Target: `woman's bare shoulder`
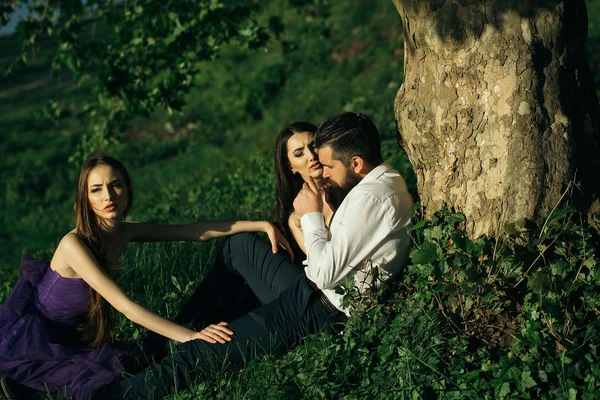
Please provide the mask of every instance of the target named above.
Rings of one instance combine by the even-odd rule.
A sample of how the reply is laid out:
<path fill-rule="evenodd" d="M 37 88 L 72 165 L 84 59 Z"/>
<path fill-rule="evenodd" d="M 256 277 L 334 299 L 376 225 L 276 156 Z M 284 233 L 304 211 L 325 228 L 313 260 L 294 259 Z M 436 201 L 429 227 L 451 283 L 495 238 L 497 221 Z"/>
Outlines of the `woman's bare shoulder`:
<path fill-rule="evenodd" d="M 70 251 L 78 248 L 83 245 L 83 243 L 77 234 L 76 228 L 64 235 L 60 241 L 57 248 L 56 252 L 63 251 Z"/>
<path fill-rule="evenodd" d="M 67 278 L 77 277 L 75 271 L 71 268 L 66 260 L 70 254 L 83 250 L 84 245 L 80 238 L 78 237 L 75 229 L 68 233 L 61 239 L 53 256 L 51 262 L 50 267 L 60 275 Z"/>

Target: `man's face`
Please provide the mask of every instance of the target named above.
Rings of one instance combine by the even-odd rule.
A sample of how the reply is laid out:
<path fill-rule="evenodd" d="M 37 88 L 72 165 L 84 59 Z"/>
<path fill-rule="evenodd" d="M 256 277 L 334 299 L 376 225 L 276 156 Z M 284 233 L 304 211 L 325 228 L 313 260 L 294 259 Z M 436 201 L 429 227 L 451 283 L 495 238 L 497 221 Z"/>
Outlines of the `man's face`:
<path fill-rule="evenodd" d="M 328 199 L 336 209 L 339 207 L 346 196 L 362 179 L 360 176 L 350 169 L 350 167 L 341 161 L 333 159 L 332 154 L 332 150 L 330 146 L 325 146 L 316 150 L 323 169 L 324 187 L 328 194 Z"/>

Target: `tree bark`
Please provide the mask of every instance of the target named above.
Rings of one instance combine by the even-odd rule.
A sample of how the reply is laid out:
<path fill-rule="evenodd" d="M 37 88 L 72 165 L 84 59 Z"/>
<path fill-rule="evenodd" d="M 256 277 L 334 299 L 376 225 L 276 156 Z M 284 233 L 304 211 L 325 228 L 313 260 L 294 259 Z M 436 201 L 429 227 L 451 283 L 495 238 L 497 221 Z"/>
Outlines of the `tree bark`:
<path fill-rule="evenodd" d="M 417 176 L 420 200 L 429 214 L 447 205 L 466 215 L 469 230 L 473 236 L 494 235 L 505 228 L 505 224 L 528 220 L 542 224 L 547 211 L 572 194 L 582 211 L 598 210 L 600 166 L 597 161 L 599 108 L 593 81 L 586 58 L 587 17 L 584 0 L 542 0 L 538 1 L 490 0 L 393 0 L 402 18 L 404 33 L 404 81 L 396 97 L 395 110 L 400 143 L 407 153 Z"/>

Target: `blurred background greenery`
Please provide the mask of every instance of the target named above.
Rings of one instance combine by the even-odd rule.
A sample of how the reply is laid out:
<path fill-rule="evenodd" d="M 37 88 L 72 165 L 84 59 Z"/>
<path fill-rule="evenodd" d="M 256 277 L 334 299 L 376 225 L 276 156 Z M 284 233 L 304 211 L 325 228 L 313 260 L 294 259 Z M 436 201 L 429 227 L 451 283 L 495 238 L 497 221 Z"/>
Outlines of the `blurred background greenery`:
<path fill-rule="evenodd" d="M 396 144 L 393 100 L 403 78 L 403 50 L 401 21 L 392 1 L 349 0 L 323 3 L 319 14 L 307 9 L 291 7 L 287 0 L 265 1 L 257 18 L 266 26 L 274 15 L 281 17 L 281 33 L 271 38 L 265 48 L 253 50 L 232 43 L 223 48 L 220 58 L 203 64 L 196 87 L 187 97 L 187 103 L 182 112 L 171 115 L 165 110 L 158 110 L 149 117 L 132 120 L 118 142 L 106 142 L 105 151 L 118 157 L 131 169 L 136 187 L 136 204 L 131 215 L 137 219 L 172 222 L 208 217 L 229 218 L 267 218 L 273 203 L 271 152 L 276 134 L 288 123 L 304 120 L 318 124 L 330 115 L 345 110 L 359 111 L 372 116 L 383 137 L 385 156 L 401 171 L 414 192 L 415 180 L 408 160 Z M 17 271 L 20 253 L 27 251 L 48 257 L 63 234 L 74 225 L 72 207 L 79 159 L 69 163 L 69 157 L 75 154 L 88 127 L 76 118 L 63 118 L 79 113 L 79 105 L 89 98 L 94 81 L 85 78 L 77 84 L 66 74 L 50 76 L 50 43 L 46 43 L 25 68 L 0 80 L 0 180 L 2 187 L 2 210 L 0 214 L 0 250 L 4 256 L 0 261 L 0 271 Z M 588 0 L 589 26 L 588 52 L 592 69 L 600 72 L 600 3 Z M 0 68 L 5 69 L 20 50 L 15 36 L 0 37 Z M 224 200 L 209 205 L 204 194 L 217 189 L 224 199 L 231 194 L 231 205 Z M 249 206 L 248 192 L 259 194 L 264 203 Z M 255 180 L 260 173 L 267 174 L 265 191 L 257 187 Z M 227 186 L 229 176 L 239 176 L 236 186 L 249 186 L 244 190 Z"/>

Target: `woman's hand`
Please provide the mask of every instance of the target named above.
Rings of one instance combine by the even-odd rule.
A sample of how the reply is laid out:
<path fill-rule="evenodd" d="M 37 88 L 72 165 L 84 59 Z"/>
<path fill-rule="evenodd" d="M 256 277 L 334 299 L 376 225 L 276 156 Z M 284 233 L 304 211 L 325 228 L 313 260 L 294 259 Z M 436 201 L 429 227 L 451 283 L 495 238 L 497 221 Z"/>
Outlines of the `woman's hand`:
<path fill-rule="evenodd" d="M 267 234 L 272 245 L 272 251 L 274 254 L 278 252 L 278 247 L 280 246 L 287 251 L 293 262 L 294 256 L 291 247 L 284 235 L 280 231 L 273 223 L 269 222 L 265 222 L 265 226 L 263 231 Z"/>
<path fill-rule="evenodd" d="M 199 332 L 194 332 L 191 338 L 191 340 L 199 339 L 214 344 L 218 342 L 224 344 L 232 340 L 230 337 L 234 333 L 226 327 L 228 325 L 227 322 L 221 322 L 215 326 L 214 324 L 210 325 Z"/>

